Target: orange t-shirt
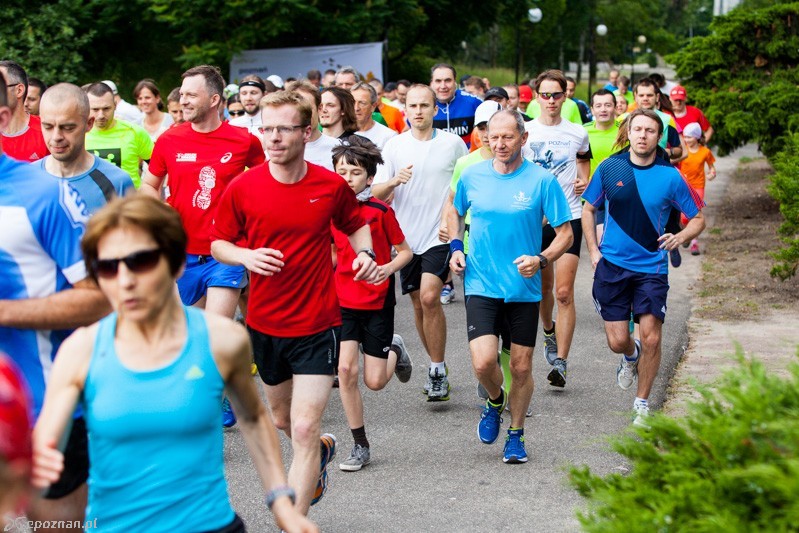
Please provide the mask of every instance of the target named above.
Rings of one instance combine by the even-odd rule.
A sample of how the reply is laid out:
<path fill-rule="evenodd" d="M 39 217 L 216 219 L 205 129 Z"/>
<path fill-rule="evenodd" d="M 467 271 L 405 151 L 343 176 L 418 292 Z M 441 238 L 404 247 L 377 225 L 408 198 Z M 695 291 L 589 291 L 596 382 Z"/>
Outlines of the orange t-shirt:
<path fill-rule="evenodd" d="M 689 151 L 687 158 L 680 162 L 680 168 L 688 184 L 695 189 L 705 189 L 705 164 L 712 165 L 715 163 L 715 158 L 710 150 L 704 146 L 699 146 L 698 150 L 692 153 Z"/>

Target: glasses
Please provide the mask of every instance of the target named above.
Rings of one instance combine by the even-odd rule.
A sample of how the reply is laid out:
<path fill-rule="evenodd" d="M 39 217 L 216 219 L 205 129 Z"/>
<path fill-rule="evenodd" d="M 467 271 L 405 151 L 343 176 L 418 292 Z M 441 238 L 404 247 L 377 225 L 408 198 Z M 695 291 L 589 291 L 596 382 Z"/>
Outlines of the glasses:
<path fill-rule="evenodd" d="M 267 135 L 271 135 L 275 131 L 282 135 L 287 135 L 292 133 L 296 129 L 301 129 L 307 127 L 307 125 L 294 125 L 292 126 L 262 126 L 258 127 L 258 131 L 263 134 Z"/>
<path fill-rule="evenodd" d="M 159 262 L 162 252 L 161 248 L 151 250 L 142 250 L 121 258 L 111 259 L 95 259 L 92 263 L 92 267 L 97 276 L 103 278 L 113 278 L 117 276 L 120 262 L 124 263 L 128 270 L 138 274 L 147 272 L 156 267 Z"/>
<path fill-rule="evenodd" d="M 558 100 L 564 97 L 565 96 L 565 92 L 540 92 L 539 95 L 543 98 L 541 99 L 547 100 L 551 99 Z"/>
<path fill-rule="evenodd" d="M 245 111 L 243 110 L 238 110 L 236 111 L 229 111 L 228 113 L 229 115 L 234 117 L 241 116 L 245 114 Z"/>

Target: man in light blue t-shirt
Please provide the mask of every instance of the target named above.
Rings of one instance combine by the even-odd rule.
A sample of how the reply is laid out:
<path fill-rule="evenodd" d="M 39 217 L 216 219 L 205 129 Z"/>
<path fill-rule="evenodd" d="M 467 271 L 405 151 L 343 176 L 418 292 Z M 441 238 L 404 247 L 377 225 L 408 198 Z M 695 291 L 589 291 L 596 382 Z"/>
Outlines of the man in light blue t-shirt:
<path fill-rule="evenodd" d="M 488 140 L 495 158 L 467 167 L 461 176 L 447 220 L 452 252 L 450 267 L 457 273 L 465 272 L 467 327 L 473 364 L 478 378 L 489 394 L 478 428 L 479 439 L 487 445 L 498 439 L 501 423 L 500 414 L 510 400 L 512 419 L 505 445 L 503 461 L 507 463 L 522 463 L 528 461 L 524 443 L 524 421 L 533 390 L 531 371 L 541 296 L 541 279 L 538 271 L 561 256 L 572 243 L 571 210 L 562 189 L 554 175 L 522 158 L 521 151 L 527 140 L 523 121 L 516 111 L 499 111 L 488 120 Z M 497 362 L 498 340 L 501 332 L 510 336 L 511 367 L 513 386 L 509 394 L 502 389 L 502 370 Z M 545 216 L 555 229 L 556 237 L 546 250 L 541 251 L 542 221 Z M 467 260 L 463 252 L 464 216 L 471 210 L 470 252 Z"/>
<path fill-rule="evenodd" d="M 92 127 L 94 120 L 90 113 L 88 97 L 79 87 L 68 83 L 60 83 L 50 88 L 42 97 L 40 105 L 40 114 L 42 122 L 42 133 L 51 155 L 34 163 L 53 176 L 66 180 L 79 194 L 85 203 L 90 214 L 95 213 L 115 196 L 122 196 L 135 187 L 130 175 L 117 166 L 86 151 L 85 146 L 85 135 Z"/>

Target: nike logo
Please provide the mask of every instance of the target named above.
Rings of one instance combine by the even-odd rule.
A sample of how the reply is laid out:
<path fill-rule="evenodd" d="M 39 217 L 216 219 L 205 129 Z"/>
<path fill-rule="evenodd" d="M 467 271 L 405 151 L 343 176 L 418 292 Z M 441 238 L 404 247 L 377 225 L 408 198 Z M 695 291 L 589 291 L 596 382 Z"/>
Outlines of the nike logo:
<path fill-rule="evenodd" d="M 321 198 L 318 198 L 314 199 L 310 199 L 310 203 L 314 203 L 318 201 Z"/>

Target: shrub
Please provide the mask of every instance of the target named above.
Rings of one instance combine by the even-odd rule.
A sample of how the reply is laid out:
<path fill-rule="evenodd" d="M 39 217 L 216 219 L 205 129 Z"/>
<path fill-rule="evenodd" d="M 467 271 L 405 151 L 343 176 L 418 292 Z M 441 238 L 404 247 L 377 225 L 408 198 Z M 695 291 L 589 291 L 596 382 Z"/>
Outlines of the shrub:
<path fill-rule="evenodd" d="M 779 227 L 779 232 L 786 246 L 773 254 L 779 263 L 773 267 L 771 272 L 773 276 L 777 276 L 784 280 L 796 274 L 799 263 L 799 134 L 794 134 L 786 140 L 784 150 L 771 159 L 775 172 L 772 177 L 769 192 L 780 203 L 780 211 L 784 218 L 784 223 Z"/>

